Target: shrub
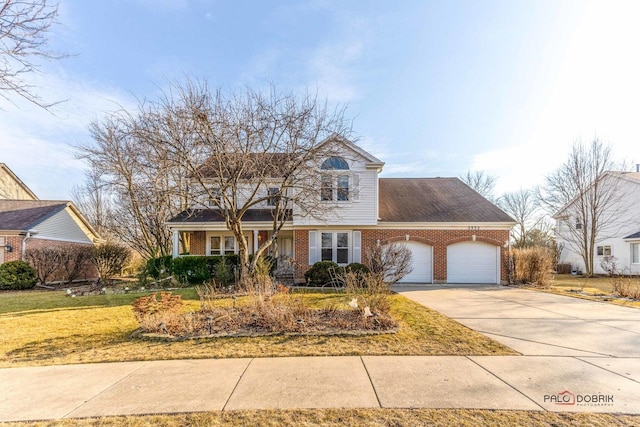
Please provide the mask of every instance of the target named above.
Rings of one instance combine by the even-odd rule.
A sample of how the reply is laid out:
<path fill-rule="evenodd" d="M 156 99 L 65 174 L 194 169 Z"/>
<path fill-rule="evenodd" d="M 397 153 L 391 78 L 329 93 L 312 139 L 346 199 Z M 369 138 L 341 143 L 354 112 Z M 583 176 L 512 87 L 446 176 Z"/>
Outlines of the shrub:
<path fill-rule="evenodd" d="M 612 282 L 613 292 L 621 297 L 626 298 L 637 300 L 640 300 L 640 279 L 635 277 L 635 280 L 630 277 L 626 277 L 621 275 L 617 275 L 612 278 Z"/>
<path fill-rule="evenodd" d="M 119 275 L 131 258 L 131 252 L 129 248 L 120 244 L 110 243 L 105 243 L 95 248 L 93 252 L 93 260 L 98 271 L 99 276 L 102 281 L 108 282 L 115 276 Z"/>
<path fill-rule="evenodd" d="M 34 268 L 24 261 L 17 260 L 4 263 L 5 264 L 0 265 L 0 289 L 9 290 L 31 289 L 35 286 L 37 279 L 37 274 Z"/>
<path fill-rule="evenodd" d="M 361 273 L 365 274 L 371 272 L 369 268 L 365 265 L 360 263 L 351 263 L 345 267 L 345 272 L 350 272 Z"/>
<path fill-rule="evenodd" d="M 154 293 L 148 296 L 139 298 L 133 302 L 133 310 L 134 316 L 144 331 L 149 332 L 171 333 L 172 334 L 184 332 L 185 323 L 185 319 L 182 315 L 184 304 L 180 295 L 174 295 L 170 292 L 160 292 L 160 299 L 158 299 L 158 295 Z"/>
<path fill-rule="evenodd" d="M 173 259 L 171 255 L 148 259 L 146 263 L 145 272 L 144 270 L 145 275 L 151 276 L 156 280 L 172 274 L 173 263 Z"/>
<path fill-rule="evenodd" d="M 187 282 L 192 284 L 197 283 L 202 283 L 207 280 L 211 279 L 212 275 L 207 262 L 207 257 L 201 256 L 186 256 L 174 259 L 172 265 L 172 270 L 175 277 L 182 282 Z"/>
<path fill-rule="evenodd" d="M 379 273 L 375 273 L 356 271 L 347 271 L 341 276 L 341 280 L 344 284 L 344 290 L 346 294 L 358 304 L 357 308 L 363 313 L 367 306 L 373 314 L 388 314 L 391 307 L 391 303 L 389 296 L 391 293 L 389 284 L 385 282 L 383 275 Z"/>
<path fill-rule="evenodd" d="M 516 281 L 520 283 L 531 284 L 540 287 L 547 287 L 551 279 L 551 271 L 553 267 L 553 261 L 551 253 L 547 248 L 541 247 L 532 247 L 530 248 L 513 250 L 513 255 L 515 259 L 515 275 Z"/>
<path fill-rule="evenodd" d="M 335 284 L 334 278 L 340 276 L 343 269 L 338 264 L 331 261 L 318 261 L 310 269 L 305 272 L 305 278 L 308 286 L 323 286 Z"/>

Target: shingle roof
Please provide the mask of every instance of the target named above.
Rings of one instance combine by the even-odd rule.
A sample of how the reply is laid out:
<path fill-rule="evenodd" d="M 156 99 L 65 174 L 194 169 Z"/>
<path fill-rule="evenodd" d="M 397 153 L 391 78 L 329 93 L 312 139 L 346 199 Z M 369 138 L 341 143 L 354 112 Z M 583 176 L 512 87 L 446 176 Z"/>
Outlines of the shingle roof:
<path fill-rule="evenodd" d="M 191 223 L 214 222 L 224 222 L 225 218 L 220 213 L 219 209 L 192 209 L 188 210 L 185 210 L 169 220 L 170 223 Z M 273 210 L 269 209 L 251 209 L 245 213 L 242 220 L 249 222 L 254 222 L 273 221 Z M 286 214 L 291 218 L 291 212 L 289 209 Z"/>
<path fill-rule="evenodd" d="M 624 237 L 624 239 L 639 239 L 640 237 L 640 231 L 637 232 L 628 236 Z"/>
<path fill-rule="evenodd" d="M 67 206 L 68 202 L 64 201 L 23 200 L 0 200 L 0 230 L 19 230 L 26 231 L 55 213 L 63 209 Z"/>
<path fill-rule="evenodd" d="M 379 218 L 383 222 L 515 222 L 512 218 L 457 178 L 379 178 Z"/>

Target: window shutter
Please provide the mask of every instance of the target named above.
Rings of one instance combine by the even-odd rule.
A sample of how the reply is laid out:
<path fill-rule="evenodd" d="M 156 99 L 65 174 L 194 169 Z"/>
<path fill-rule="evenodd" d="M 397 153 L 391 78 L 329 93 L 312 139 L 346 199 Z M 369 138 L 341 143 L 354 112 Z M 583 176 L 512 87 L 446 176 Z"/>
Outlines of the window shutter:
<path fill-rule="evenodd" d="M 354 201 L 359 201 L 359 192 L 360 194 L 359 187 L 359 175 L 357 174 L 353 174 L 352 179 L 351 200 Z"/>
<path fill-rule="evenodd" d="M 308 232 L 309 242 L 309 265 L 313 265 L 316 262 L 317 258 L 317 242 L 316 244 L 317 238 L 317 232 L 315 231 L 310 231 Z"/>
<path fill-rule="evenodd" d="M 354 231 L 353 234 L 353 251 L 352 258 L 354 263 L 361 263 L 362 261 L 362 257 L 361 252 L 362 254 L 361 245 L 361 232 L 359 231 Z"/>

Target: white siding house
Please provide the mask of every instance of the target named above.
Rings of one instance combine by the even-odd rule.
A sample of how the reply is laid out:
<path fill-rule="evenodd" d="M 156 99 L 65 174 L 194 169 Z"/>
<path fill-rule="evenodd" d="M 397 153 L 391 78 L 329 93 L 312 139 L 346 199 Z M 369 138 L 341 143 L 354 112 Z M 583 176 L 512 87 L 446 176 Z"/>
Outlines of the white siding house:
<path fill-rule="evenodd" d="M 601 226 L 595 240 L 594 273 L 599 274 L 607 274 L 607 268 L 615 267 L 618 273 L 640 275 L 640 172 L 608 172 L 605 178 L 614 192 L 610 202 L 602 208 L 600 218 Z M 585 271 L 585 266 L 581 254 L 580 246 L 571 235 L 577 230 L 590 224 L 582 224 L 572 212 L 576 208 L 570 203 L 556 215 L 556 239 L 562 250 L 560 257 L 560 263 L 571 264 L 573 271 Z"/>

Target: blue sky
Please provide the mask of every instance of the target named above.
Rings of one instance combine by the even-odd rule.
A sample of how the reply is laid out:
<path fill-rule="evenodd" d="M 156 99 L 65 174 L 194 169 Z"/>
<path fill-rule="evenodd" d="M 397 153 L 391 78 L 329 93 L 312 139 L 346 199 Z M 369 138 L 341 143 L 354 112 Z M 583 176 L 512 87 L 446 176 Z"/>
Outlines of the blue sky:
<path fill-rule="evenodd" d="M 50 35 L 51 48 L 74 55 L 61 61 L 42 63 L 43 73 L 29 77 L 45 100 L 67 99 L 50 114 L 18 100 L 17 106 L 0 101 L 0 162 L 5 162 L 42 199 L 68 199 L 73 186 L 82 183 L 84 164 L 75 158 L 73 145 L 89 141 L 88 124 L 116 108 L 134 108 L 138 99 L 155 99 L 170 82 L 190 76 L 208 80 L 211 87 L 234 88 L 245 85 L 260 89 L 272 83 L 282 91 L 315 91 L 332 104 L 346 105 L 359 145 L 386 162 L 382 176 L 458 176 L 469 170 L 483 170 L 498 177 L 497 194 L 542 183 L 545 175 L 562 164 L 575 140 L 589 141 L 596 135 L 612 145 L 618 157 L 630 163 L 640 163 L 640 29 L 640 1 L 503 0 L 377 1 L 302 0 L 294 1 L 152 0 L 109 1 L 61 0 L 59 22 Z"/>

